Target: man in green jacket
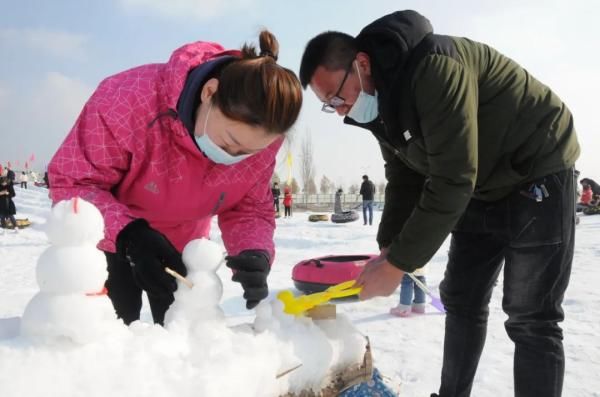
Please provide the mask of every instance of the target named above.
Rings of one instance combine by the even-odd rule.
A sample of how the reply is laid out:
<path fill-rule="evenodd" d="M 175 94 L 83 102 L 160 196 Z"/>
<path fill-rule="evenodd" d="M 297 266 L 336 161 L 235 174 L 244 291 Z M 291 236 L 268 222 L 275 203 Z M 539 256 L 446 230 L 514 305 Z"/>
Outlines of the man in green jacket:
<path fill-rule="evenodd" d="M 405 272 L 412 272 L 426 264 L 452 232 L 448 264 L 440 290 L 447 313 L 440 397 L 469 396 L 486 334 L 489 300 L 496 280 L 504 262 L 504 288 L 503 309 L 507 314 L 506 331 L 515 344 L 515 396 L 560 396 L 564 373 L 564 356 L 560 323 L 564 317 L 561 304 L 568 283 L 573 255 L 575 196 L 573 166 L 580 153 L 571 113 L 558 97 L 519 65 L 487 45 L 464 38 L 434 35 L 429 21 L 415 11 L 401 11 L 384 16 L 364 28 L 356 38 L 340 32 L 326 32 L 313 38 L 305 49 L 300 70 L 301 83 L 311 88 L 323 103 L 322 111 L 343 115 L 345 123 L 369 129 L 381 145 L 388 182 L 385 194 L 385 206 L 377 237 L 382 256 L 368 264 L 358 282 L 363 286 L 362 299 L 391 294 L 398 286 Z"/>

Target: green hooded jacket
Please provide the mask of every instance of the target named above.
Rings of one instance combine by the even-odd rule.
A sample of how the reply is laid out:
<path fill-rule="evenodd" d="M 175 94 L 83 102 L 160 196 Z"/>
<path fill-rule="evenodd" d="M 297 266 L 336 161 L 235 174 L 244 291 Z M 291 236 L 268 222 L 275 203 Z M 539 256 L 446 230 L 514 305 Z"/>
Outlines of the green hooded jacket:
<path fill-rule="evenodd" d="M 429 21 L 415 11 L 401 11 L 384 16 L 364 28 L 356 38 L 360 50 L 370 55 L 372 76 L 378 93 L 379 117 L 371 123 L 359 124 L 347 117 L 344 122 L 369 129 L 379 141 L 384 159 L 387 181 L 384 210 L 377 238 L 380 247 L 390 247 L 388 261 L 408 273 L 425 265 L 439 248 L 462 214 L 471 198 L 490 202 L 500 200 L 526 182 L 572 167 L 580 152 L 570 111 L 554 93 L 515 62 L 487 45 L 467 39 L 433 34 Z"/>

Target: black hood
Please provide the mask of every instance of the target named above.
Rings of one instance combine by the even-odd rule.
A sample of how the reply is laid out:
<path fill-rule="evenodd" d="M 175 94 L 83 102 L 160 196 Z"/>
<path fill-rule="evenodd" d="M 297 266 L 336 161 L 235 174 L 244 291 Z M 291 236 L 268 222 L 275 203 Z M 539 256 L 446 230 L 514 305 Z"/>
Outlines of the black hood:
<path fill-rule="evenodd" d="M 382 17 L 363 28 L 356 38 L 359 50 L 366 52 L 383 72 L 392 69 L 404 68 L 403 67 L 410 55 L 411 50 L 415 48 L 425 37 L 433 32 L 433 28 L 429 20 L 417 12 L 412 10 L 404 10 L 395 12 Z"/>
<path fill-rule="evenodd" d="M 416 136 L 420 135 L 418 122 L 412 106 L 410 86 L 410 80 L 415 68 L 423 57 L 432 52 L 438 52 L 438 48 L 452 47 L 451 42 L 442 37 L 433 34 L 433 29 L 429 21 L 417 12 L 410 10 L 405 10 L 392 13 L 378 19 L 364 28 L 356 38 L 359 51 L 365 52 L 370 57 L 371 73 L 378 95 L 379 118 L 370 123 L 360 124 L 346 116 L 345 123 L 369 129 L 381 143 L 394 151 L 394 145 L 403 145 Z M 406 130 L 410 130 L 410 135 L 403 135 Z"/>
<path fill-rule="evenodd" d="M 184 87 L 179 97 L 177 105 L 177 114 L 193 138 L 195 121 L 195 113 L 201 102 L 199 94 L 205 82 L 214 75 L 215 71 L 219 68 L 237 58 L 231 56 L 222 56 L 201 64 L 190 71 L 186 79 Z"/>

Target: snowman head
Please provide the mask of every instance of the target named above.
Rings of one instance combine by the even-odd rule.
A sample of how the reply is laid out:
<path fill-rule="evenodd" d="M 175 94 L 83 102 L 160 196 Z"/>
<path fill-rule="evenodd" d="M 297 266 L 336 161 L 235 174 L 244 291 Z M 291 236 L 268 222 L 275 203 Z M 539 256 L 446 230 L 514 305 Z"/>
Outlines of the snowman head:
<path fill-rule="evenodd" d="M 197 239 L 189 242 L 184 248 L 182 255 L 182 259 L 190 273 L 199 272 L 216 272 L 224 257 L 223 250 L 218 244 L 207 239 Z"/>
<path fill-rule="evenodd" d="M 78 246 L 86 244 L 96 244 L 103 238 L 104 232 L 104 225 L 103 218 L 99 210 L 92 204 L 78 197 L 75 197 L 69 200 L 65 200 L 58 203 L 53 207 L 50 215 L 47 220 L 45 231 L 49 239 L 51 244 L 61 246 Z"/>

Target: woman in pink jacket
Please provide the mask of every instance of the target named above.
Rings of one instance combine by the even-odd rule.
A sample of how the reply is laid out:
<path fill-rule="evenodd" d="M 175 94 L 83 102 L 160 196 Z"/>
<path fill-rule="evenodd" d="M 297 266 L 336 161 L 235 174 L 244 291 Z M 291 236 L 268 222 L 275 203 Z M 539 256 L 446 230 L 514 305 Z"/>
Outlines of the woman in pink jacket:
<path fill-rule="evenodd" d="M 267 277 L 274 254 L 273 239 L 274 223 L 270 185 L 276 155 L 286 132 L 296 121 L 302 102 L 301 86 L 293 72 L 277 64 L 278 42 L 270 32 L 264 30 L 260 35 L 260 52 L 247 43 L 241 50 L 225 50 L 216 43 L 196 42 L 177 49 L 167 63 L 143 65 L 112 76 L 102 81 L 83 109 L 75 125 L 49 164 L 50 194 L 54 202 L 78 196 L 97 205 L 105 220 L 105 237 L 97 246 L 106 252 L 109 275 L 106 286 L 118 316 L 127 324 L 140 318 L 142 289 L 147 292 L 154 321 L 162 324 L 176 288 L 175 280 L 163 271 L 166 264 L 183 275 L 187 273 L 181 258 L 182 248 L 192 239 L 208 236 L 211 217 L 217 215 L 224 242 L 228 252 L 227 265 L 234 270 L 233 280 L 242 284 L 247 308 L 252 308 L 268 295 Z"/>

